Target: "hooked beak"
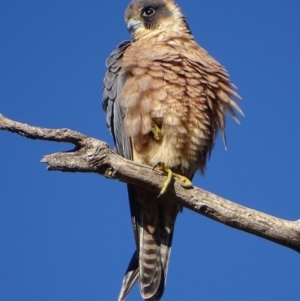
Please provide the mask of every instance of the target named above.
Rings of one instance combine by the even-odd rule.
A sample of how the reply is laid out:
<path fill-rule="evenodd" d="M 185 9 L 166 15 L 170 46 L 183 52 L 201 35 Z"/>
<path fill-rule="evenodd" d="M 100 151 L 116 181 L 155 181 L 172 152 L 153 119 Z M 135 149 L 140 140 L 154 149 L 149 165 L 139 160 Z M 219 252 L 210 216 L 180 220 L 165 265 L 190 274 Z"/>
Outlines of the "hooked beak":
<path fill-rule="evenodd" d="M 127 28 L 130 33 L 134 33 L 136 29 L 138 29 L 141 25 L 141 21 L 134 19 L 130 19 L 127 24 Z"/>

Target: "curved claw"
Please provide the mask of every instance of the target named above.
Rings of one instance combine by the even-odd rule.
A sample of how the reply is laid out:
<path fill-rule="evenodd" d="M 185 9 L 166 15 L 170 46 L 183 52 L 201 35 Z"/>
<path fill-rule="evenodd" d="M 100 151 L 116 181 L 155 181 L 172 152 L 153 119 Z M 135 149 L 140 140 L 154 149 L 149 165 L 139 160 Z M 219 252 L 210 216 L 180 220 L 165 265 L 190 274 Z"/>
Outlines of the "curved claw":
<path fill-rule="evenodd" d="M 186 188 L 192 188 L 193 186 L 192 182 L 186 177 L 179 174 L 177 174 L 173 173 L 174 178 L 176 178 L 182 182 L 184 183 L 180 185 L 183 187 Z"/>
<path fill-rule="evenodd" d="M 167 178 L 163 185 L 163 186 L 158 196 L 156 197 L 158 198 L 165 193 L 170 184 L 172 180 L 172 178 L 175 178 L 183 182 L 182 187 L 186 188 L 190 188 L 193 187 L 192 182 L 186 177 L 182 175 L 175 173 L 173 173 L 171 169 L 166 167 L 164 163 L 162 162 L 160 162 L 153 167 L 153 169 L 157 168 L 157 169 L 167 173 Z"/>

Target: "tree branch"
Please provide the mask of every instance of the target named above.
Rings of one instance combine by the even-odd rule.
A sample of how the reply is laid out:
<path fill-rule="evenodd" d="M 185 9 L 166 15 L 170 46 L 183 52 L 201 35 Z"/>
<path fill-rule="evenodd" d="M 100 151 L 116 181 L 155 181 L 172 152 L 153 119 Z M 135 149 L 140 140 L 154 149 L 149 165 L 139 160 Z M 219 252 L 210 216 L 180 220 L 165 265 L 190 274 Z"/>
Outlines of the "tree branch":
<path fill-rule="evenodd" d="M 78 132 L 67 129 L 50 129 L 31 126 L 11 120 L 0 114 L 0 130 L 4 130 L 19 134 L 28 138 L 34 139 L 73 143 L 75 147 L 72 151 L 56 153 L 42 157 L 41 162 L 47 163 L 47 169 L 52 170 L 70 172 L 92 172 L 97 173 L 111 179 L 118 179 L 119 181 L 143 187 L 146 189 L 154 191 L 158 194 L 165 179 L 165 174 L 161 172 L 144 165 L 138 164 L 120 157 L 109 148 L 108 144 L 95 138 L 88 137 Z M 231 227 L 247 232 L 274 242 L 300 252 L 300 220 L 294 221 L 284 220 L 234 203 L 214 194 L 196 187 L 190 189 L 186 189 L 180 185 L 180 181 L 175 180 L 164 196 L 167 199 L 171 198 L 174 201 L 195 212 Z"/>

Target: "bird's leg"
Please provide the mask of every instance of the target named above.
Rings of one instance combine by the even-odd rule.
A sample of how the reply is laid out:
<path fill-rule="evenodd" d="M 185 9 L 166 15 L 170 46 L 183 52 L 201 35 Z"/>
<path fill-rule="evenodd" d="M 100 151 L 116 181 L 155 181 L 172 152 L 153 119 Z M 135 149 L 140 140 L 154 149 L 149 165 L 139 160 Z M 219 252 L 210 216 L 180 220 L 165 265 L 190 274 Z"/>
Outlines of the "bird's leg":
<path fill-rule="evenodd" d="M 172 170 L 168 168 L 166 168 L 164 163 L 162 161 L 154 166 L 154 168 L 158 168 L 156 169 L 163 171 L 167 173 L 167 178 L 163 185 L 163 186 L 157 198 L 158 198 L 163 194 L 165 193 L 168 187 L 171 182 L 173 174 Z"/>
<path fill-rule="evenodd" d="M 161 139 L 162 135 L 160 127 L 153 121 L 152 122 L 151 127 L 151 131 L 153 134 L 153 138 L 157 141 L 159 141 Z"/>
<path fill-rule="evenodd" d="M 165 193 L 167 189 L 171 182 L 172 178 L 172 177 L 177 179 L 184 183 L 181 185 L 186 188 L 190 188 L 193 186 L 191 181 L 186 177 L 182 175 L 175 173 L 169 168 L 167 168 L 163 162 L 159 162 L 161 163 L 156 164 L 153 169 L 157 168 L 159 170 L 167 173 L 167 178 L 163 185 L 163 186 L 157 198 L 158 198 Z"/>

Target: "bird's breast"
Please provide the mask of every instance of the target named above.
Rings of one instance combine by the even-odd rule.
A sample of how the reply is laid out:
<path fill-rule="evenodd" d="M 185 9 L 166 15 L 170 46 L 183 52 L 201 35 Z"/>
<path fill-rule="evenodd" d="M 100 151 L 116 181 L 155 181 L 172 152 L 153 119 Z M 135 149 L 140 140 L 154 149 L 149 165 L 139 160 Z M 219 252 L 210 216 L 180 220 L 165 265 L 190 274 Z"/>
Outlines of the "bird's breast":
<path fill-rule="evenodd" d="M 238 108 L 230 98 L 235 93 L 231 86 L 225 70 L 199 46 L 192 40 L 184 40 L 184 48 L 179 42 L 177 46 L 168 44 L 149 42 L 149 45 L 136 42 L 125 51 L 121 65 L 126 79 L 121 94 L 121 105 L 125 108 L 126 114 L 124 120 L 124 124 L 127 133 L 131 138 L 134 151 L 134 161 L 153 166 L 160 162 L 164 162 L 167 167 L 177 167 L 187 171 L 199 169 L 204 170 L 206 160 L 213 146 L 216 133 L 219 129 L 223 130 L 226 110 L 232 113 L 234 108 Z M 153 124 L 159 127 L 161 134 L 158 140 L 153 131 Z"/>

